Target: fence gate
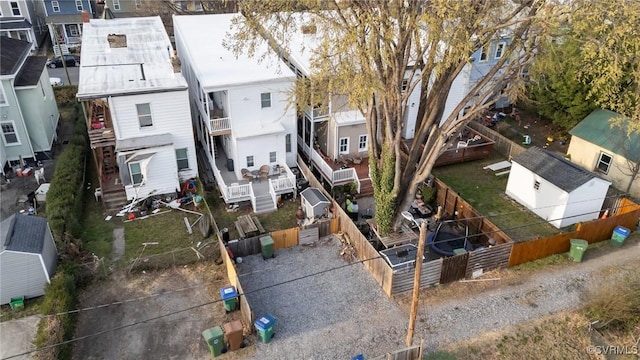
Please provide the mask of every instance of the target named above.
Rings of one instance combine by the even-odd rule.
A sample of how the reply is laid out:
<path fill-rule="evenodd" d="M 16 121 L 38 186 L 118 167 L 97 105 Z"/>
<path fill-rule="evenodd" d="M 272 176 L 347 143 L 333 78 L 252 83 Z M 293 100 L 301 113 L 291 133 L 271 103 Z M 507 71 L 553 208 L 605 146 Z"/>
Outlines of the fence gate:
<path fill-rule="evenodd" d="M 319 230 L 316 226 L 312 228 L 302 229 L 299 232 L 299 245 L 307 245 L 311 244 L 315 242 L 319 239 Z"/>
<path fill-rule="evenodd" d="M 463 254 L 445 258 L 443 259 L 441 275 L 440 280 L 440 284 L 443 284 L 453 282 L 465 278 L 466 271 L 468 260 L 469 254 L 468 252 Z"/>

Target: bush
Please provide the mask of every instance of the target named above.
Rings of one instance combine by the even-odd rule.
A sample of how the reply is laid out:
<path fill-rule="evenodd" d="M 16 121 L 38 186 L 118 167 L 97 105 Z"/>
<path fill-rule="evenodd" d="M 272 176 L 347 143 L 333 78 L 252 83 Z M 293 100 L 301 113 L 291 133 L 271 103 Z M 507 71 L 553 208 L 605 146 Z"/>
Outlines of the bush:
<path fill-rule="evenodd" d="M 59 157 L 54 175 L 47 196 L 46 211 L 50 226 L 59 249 L 64 256 L 67 252 L 70 239 L 79 237 L 82 230 L 80 223 L 83 214 L 85 157 L 87 150 L 86 124 L 79 116 L 75 124 L 73 137 L 69 144 L 64 150 Z"/>
<path fill-rule="evenodd" d="M 47 286 L 41 308 L 41 312 L 44 317 L 39 321 L 35 343 L 38 348 L 49 346 L 53 347 L 35 353 L 34 358 L 39 360 L 48 359 L 71 359 L 71 348 L 70 344 L 52 346 L 73 338 L 76 316 L 67 312 L 75 309 L 78 303 L 76 288 L 76 280 L 74 276 L 76 266 L 71 264 L 67 264 L 59 267 L 57 272 L 53 277 Z M 49 316 L 53 314 L 59 314 L 61 315 Z"/>
<path fill-rule="evenodd" d="M 633 328 L 640 324 L 640 274 L 630 271 L 621 274 L 620 280 L 597 289 L 591 296 L 590 302 L 586 309 L 587 316 L 594 321 L 599 321 L 604 324 L 609 330 L 625 332 L 636 330 Z"/>
<path fill-rule="evenodd" d="M 77 97 L 76 99 L 77 90 L 77 86 L 73 85 L 66 85 L 64 86 L 60 86 L 54 87 L 54 93 L 56 101 L 59 106 L 68 106 L 77 103 Z"/>

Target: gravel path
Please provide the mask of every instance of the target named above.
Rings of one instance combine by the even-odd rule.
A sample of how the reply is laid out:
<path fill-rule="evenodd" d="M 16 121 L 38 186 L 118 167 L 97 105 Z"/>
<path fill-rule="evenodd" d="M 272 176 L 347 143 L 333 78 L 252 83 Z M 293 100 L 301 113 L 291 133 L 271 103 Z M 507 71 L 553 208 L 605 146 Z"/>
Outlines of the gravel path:
<path fill-rule="evenodd" d="M 259 359 L 348 359 L 362 352 L 368 358 L 390 352 L 402 347 L 406 334 L 407 316 L 392 300 L 387 298 L 376 282 L 362 265 L 356 264 L 251 293 L 254 290 L 348 264 L 339 256 L 339 241 L 332 237 L 319 240 L 314 246 L 300 246 L 292 248 L 277 250 L 275 258 L 264 261 L 260 255 L 246 256 L 237 268 L 241 283 L 256 317 L 268 312 L 277 318 L 274 340 L 267 344 L 258 343 L 256 357 L 243 357 Z"/>
<path fill-rule="evenodd" d="M 430 306 L 422 307 L 418 320 L 417 336 L 423 337 L 427 350 L 434 350 L 441 346 L 475 337 L 485 332 L 499 329 L 580 306 L 585 294 L 590 290 L 596 288 L 607 279 L 617 276 L 619 272 L 605 270 L 620 267 L 640 272 L 640 243 L 634 243 L 597 258 L 590 259 L 588 250 L 582 263 L 577 263 L 552 271 L 537 272 L 519 285 L 501 287 L 464 299 L 452 299 Z"/>
<path fill-rule="evenodd" d="M 276 335 L 270 344 L 257 343 L 257 352 L 243 359 L 348 359 L 361 352 L 369 359 L 404 347 L 408 317 L 408 312 L 386 296 L 362 265 L 353 265 L 252 293 L 247 295 L 256 317 L 267 311 L 277 318 Z M 610 253 L 592 258 L 587 251 L 583 262 L 550 270 L 539 271 L 522 277 L 522 281 L 510 282 L 471 296 L 446 299 L 435 304 L 427 304 L 420 309 L 414 338 L 415 344 L 424 339 L 427 352 L 442 346 L 478 336 L 488 331 L 493 331 L 548 315 L 578 307 L 587 291 L 620 273 L 608 270 L 623 267 L 640 271 L 640 244 L 634 242 Z M 317 243 L 315 247 L 300 247 L 278 250 L 276 258 L 264 261 L 260 255 L 246 257 L 238 267 L 245 293 L 346 264 L 339 256 L 338 239 L 328 238 Z"/>

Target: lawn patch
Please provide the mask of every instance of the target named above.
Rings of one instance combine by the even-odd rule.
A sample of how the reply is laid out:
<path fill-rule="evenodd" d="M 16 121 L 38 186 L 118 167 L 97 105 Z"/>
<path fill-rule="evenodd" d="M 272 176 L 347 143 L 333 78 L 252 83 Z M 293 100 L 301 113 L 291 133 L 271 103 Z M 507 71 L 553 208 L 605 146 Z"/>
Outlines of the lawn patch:
<path fill-rule="evenodd" d="M 493 171 L 483 169 L 483 167 L 506 159 L 494 154 L 486 159 L 451 165 L 436 168 L 432 173 L 468 202 L 478 211 L 511 237 L 516 242 L 529 240 L 538 237 L 544 237 L 556 234 L 558 230 L 534 214 L 524 208 L 507 197 L 505 193 L 508 175 L 496 176 Z"/>

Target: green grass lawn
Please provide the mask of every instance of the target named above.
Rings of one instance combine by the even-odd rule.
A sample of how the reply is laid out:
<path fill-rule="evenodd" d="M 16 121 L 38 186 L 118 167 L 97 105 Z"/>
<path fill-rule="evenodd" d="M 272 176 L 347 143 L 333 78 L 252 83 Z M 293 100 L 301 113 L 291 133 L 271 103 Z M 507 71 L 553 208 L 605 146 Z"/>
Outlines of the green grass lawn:
<path fill-rule="evenodd" d="M 228 228 L 231 240 L 238 238 L 238 233 L 235 228 L 234 223 L 240 215 L 252 214 L 252 209 L 248 207 L 243 208 L 235 212 L 227 212 L 224 201 L 219 196 L 218 191 L 211 191 L 206 194 L 206 199 L 219 229 Z M 268 232 L 296 227 L 297 225 L 295 217 L 295 213 L 300 203 L 300 197 L 295 200 L 288 200 L 283 202 L 283 206 L 276 211 L 257 215 L 257 216 L 265 230 Z"/>
<path fill-rule="evenodd" d="M 144 247 L 144 243 L 158 243 L 146 246 L 143 257 L 160 254 L 166 254 L 174 250 L 182 250 L 165 256 L 172 262 L 175 258 L 176 264 L 195 259 L 195 253 L 191 248 L 197 248 L 199 243 L 203 244 L 214 239 L 212 236 L 205 240 L 196 223 L 189 235 L 184 219 L 186 217 L 190 224 L 194 224 L 200 215 L 188 213 L 178 210 L 172 210 L 162 207 L 157 214 L 144 218 L 140 218 L 133 221 L 124 222 L 125 236 L 125 253 L 124 258 L 125 266 L 129 266 L 131 262 L 140 255 Z M 195 210 L 190 207 L 185 207 L 190 210 Z M 169 262 L 167 266 L 175 265 Z"/>
<path fill-rule="evenodd" d="M 516 242 L 529 240 L 538 237 L 545 237 L 557 233 L 557 229 L 545 222 L 540 218 L 508 198 L 505 193 L 508 175 L 496 176 L 492 170 L 483 170 L 484 166 L 501 161 L 506 160 L 496 153 L 486 159 L 439 167 L 434 169 L 433 174 L 458 193 L 477 210 L 504 231 Z"/>

